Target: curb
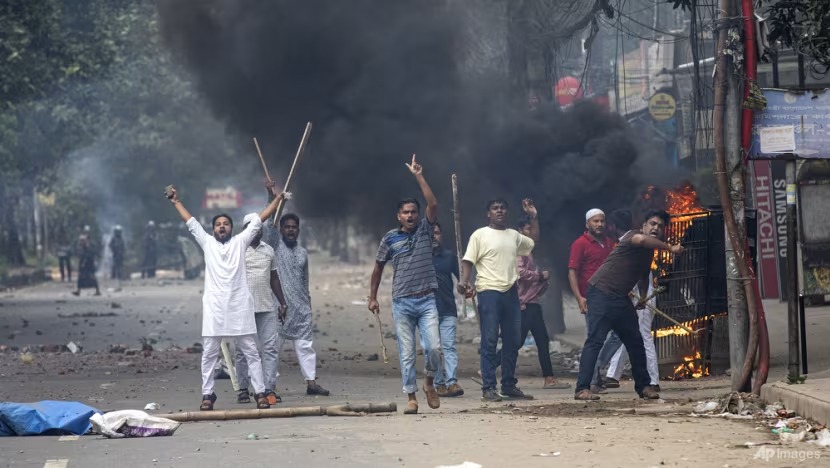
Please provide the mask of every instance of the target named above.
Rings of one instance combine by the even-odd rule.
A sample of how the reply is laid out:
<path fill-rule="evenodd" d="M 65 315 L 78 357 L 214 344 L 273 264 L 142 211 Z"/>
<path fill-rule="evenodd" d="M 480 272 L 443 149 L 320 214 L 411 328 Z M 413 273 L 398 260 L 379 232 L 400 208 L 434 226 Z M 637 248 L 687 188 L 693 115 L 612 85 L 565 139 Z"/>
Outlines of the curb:
<path fill-rule="evenodd" d="M 783 403 L 786 409 L 794 411 L 799 415 L 825 425 L 830 425 L 830 379 L 825 378 L 808 381 L 802 384 L 795 384 L 791 385 L 784 382 L 777 382 L 763 385 L 761 391 L 761 398 L 768 403 L 779 401 Z"/>

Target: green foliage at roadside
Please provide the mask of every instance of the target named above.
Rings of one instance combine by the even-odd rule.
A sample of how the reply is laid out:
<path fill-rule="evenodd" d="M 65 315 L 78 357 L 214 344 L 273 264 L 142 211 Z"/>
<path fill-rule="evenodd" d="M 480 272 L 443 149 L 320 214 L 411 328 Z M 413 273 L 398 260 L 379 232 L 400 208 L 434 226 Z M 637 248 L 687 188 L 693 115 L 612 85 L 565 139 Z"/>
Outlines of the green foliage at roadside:
<path fill-rule="evenodd" d="M 11 266 L 26 262 L 18 241 L 20 227 L 31 221 L 31 200 L 35 193 L 54 195 L 55 205 L 43 208 L 49 218 L 47 236 L 53 243 L 74 241 L 83 225 L 99 226 L 105 231 L 118 222 L 137 243 L 147 219 L 175 219 L 175 215 L 161 195 L 161 188 L 170 182 L 179 185 L 193 208 L 198 208 L 202 189 L 216 178 L 227 180 L 228 175 L 211 172 L 211 167 L 230 163 L 236 144 L 196 95 L 184 70 L 178 67 L 161 41 L 155 2 L 151 0 L 10 0 L 0 3 L 0 225 L 0 249 Z"/>

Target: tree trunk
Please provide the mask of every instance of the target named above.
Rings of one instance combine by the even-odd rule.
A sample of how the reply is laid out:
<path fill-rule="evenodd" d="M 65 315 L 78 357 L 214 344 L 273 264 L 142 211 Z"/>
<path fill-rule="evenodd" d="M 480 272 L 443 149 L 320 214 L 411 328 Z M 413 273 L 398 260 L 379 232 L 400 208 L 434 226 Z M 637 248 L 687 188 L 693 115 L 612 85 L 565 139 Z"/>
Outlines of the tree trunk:
<path fill-rule="evenodd" d="M 10 195 L 4 198 L 5 208 L 2 221 L 5 225 L 6 249 L 6 261 L 12 266 L 20 266 L 25 264 L 25 260 L 15 217 L 15 212 L 19 205 L 19 195 Z"/>

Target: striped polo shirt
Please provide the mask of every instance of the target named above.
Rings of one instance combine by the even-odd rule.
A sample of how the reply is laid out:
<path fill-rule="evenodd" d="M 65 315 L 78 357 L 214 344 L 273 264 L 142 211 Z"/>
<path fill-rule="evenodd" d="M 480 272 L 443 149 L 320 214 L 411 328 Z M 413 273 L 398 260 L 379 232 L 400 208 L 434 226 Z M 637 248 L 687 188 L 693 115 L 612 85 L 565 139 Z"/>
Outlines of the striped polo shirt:
<path fill-rule="evenodd" d="M 394 269 L 392 298 L 404 297 L 428 290 L 434 290 L 438 287 L 433 264 L 432 244 L 434 228 L 434 224 L 429 223 L 428 218 L 424 216 L 414 233 L 409 233 L 399 229 L 392 230 L 385 234 L 380 243 L 376 259 L 380 263 L 388 263 L 391 259 Z"/>

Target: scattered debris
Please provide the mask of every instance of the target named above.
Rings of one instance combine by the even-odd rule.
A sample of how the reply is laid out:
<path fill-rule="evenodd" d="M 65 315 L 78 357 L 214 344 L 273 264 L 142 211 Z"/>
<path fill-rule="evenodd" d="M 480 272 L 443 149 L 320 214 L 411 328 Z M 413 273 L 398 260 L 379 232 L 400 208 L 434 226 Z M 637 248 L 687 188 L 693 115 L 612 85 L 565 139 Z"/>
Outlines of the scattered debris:
<path fill-rule="evenodd" d="M 89 419 L 95 431 L 109 438 L 153 437 L 158 436 L 171 436 L 177 430 L 181 423 L 164 418 L 150 415 L 142 411 L 134 410 L 113 411 L 105 414 L 95 414 Z"/>
<path fill-rule="evenodd" d="M 258 435 L 254 433 L 251 433 L 247 435 L 246 440 L 259 440 L 259 436 Z"/>
<path fill-rule="evenodd" d="M 368 361 L 377 361 L 379 360 L 379 356 L 377 353 L 369 355 L 366 359 Z"/>
<path fill-rule="evenodd" d="M 58 318 L 91 318 L 110 317 L 114 317 L 119 315 L 112 312 L 99 313 L 95 312 L 77 313 L 70 314 L 58 314 Z"/>
<path fill-rule="evenodd" d="M 747 393 L 733 392 L 717 400 L 700 402 L 694 406 L 692 417 L 721 417 L 729 419 L 757 419 L 770 428 L 770 432 L 778 436 L 781 443 L 795 443 L 805 441 L 818 444 L 820 440 L 826 440 L 827 445 L 821 446 L 830 446 L 830 431 L 822 425 L 811 423 L 803 418 L 796 416 L 795 412 L 787 409 L 779 402 L 772 403 L 765 405 L 759 396 Z M 744 447 L 753 447 L 762 444 L 747 442 Z"/>
<path fill-rule="evenodd" d="M 474 462 L 466 461 L 465 460 L 462 464 L 456 465 L 441 465 L 434 467 L 437 468 L 482 468 L 482 465 L 478 464 Z"/>
<path fill-rule="evenodd" d="M 830 447 L 830 430 L 826 428 L 822 428 L 816 435 L 816 440 L 812 440 L 808 443 L 819 445 L 821 447 Z"/>
<path fill-rule="evenodd" d="M 159 410 L 160 406 L 158 403 L 153 402 L 146 405 L 145 404 L 144 410 L 148 410 L 152 411 Z"/>
<path fill-rule="evenodd" d="M 73 342 L 70 341 L 66 346 L 69 351 L 73 354 L 77 354 L 81 349 L 78 345 Z"/>
<path fill-rule="evenodd" d="M 542 453 L 534 455 L 534 456 L 539 457 L 557 457 L 562 454 L 560 453 L 562 452 L 549 452 L 547 453 Z"/>

